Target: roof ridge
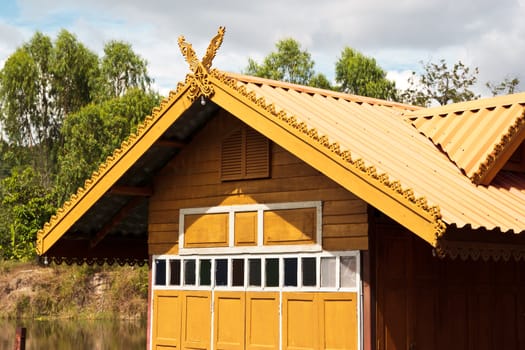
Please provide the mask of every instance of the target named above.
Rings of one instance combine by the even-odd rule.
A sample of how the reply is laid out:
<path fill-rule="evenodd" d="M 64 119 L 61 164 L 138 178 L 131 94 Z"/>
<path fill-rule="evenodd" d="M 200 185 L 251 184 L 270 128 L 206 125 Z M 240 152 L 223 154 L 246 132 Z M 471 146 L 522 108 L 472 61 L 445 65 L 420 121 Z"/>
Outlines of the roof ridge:
<path fill-rule="evenodd" d="M 461 113 L 468 110 L 479 110 L 484 108 L 488 109 L 503 106 L 517 104 L 525 105 L 525 92 L 513 94 L 491 97 L 468 101 L 455 103 L 441 106 L 430 107 L 405 113 L 405 115 L 408 119 L 413 120 L 420 118 L 431 118 L 437 116 L 437 115 L 442 116 L 453 113 Z"/>
<path fill-rule="evenodd" d="M 386 172 L 378 173 L 375 165 L 367 166 L 362 158 L 353 159 L 349 150 L 341 150 L 339 143 L 337 142 L 330 143 L 329 138 L 325 135 L 319 135 L 315 128 L 309 128 L 306 123 L 298 121 L 297 117 L 288 115 L 283 109 L 277 111 L 273 103 L 267 104 L 264 97 L 257 98 L 256 94 L 252 91 L 248 91 L 245 85 L 237 85 L 238 80 L 235 77 L 215 69 L 209 73 L 214 77 L 246 98 L 269 113 L 278 120 L 289 125 L 327 150 L 339 157 L 339 159 L 373 181 L 378 185 L 389 190 L 391 194 L 399 197 L 403 197 L 406 201 L 427 213 L 433 220 L 435 236 L 436 241 L 443 235 L 446 229 L 446 224 L 443 222 L 439 206 L 435 205 L 430 205 L 425 197 L 416 197 L 412 188 L 405 188 L 399 180 L 391 180 L 389 176 Z"/>
<path fill-rule="evenodd" d="M 351 94 L 335 91 L 319 88 L 302 85 L 265 78 L 229 72 L 221 72 L 231 78 L 249 83 L 260 84 L 264 84 L 287 89 L 292 89 L 299 92 L 312 93 L 339 98 L 359 103 L 367 103 L 375 105 L 380 105 L 400 108 L 412 111 L 420 109 L 422 107 L 391 101 L 370 97 Z"/>

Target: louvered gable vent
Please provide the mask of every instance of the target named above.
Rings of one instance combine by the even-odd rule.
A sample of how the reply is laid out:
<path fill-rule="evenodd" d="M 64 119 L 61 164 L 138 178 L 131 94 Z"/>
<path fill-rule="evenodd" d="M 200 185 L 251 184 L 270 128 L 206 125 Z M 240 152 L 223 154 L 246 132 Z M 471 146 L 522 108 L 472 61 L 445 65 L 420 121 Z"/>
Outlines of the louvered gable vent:
<path fill-rule="evenodd" d="M 269 144 L 269 140 L 265 137 L 249 127 L 241 127 L 226 137 L 222 142 L 221 157 L 221 180 L 225 181 L 230 180 L 265 178 L 269 177 L 270 160 Z"/>

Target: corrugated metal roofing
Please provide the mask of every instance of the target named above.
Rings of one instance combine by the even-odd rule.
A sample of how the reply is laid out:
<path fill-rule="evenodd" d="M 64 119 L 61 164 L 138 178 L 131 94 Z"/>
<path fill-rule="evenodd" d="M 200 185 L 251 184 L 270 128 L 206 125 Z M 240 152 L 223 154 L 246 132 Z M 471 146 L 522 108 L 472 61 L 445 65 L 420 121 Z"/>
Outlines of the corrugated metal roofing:
<path fill-rule="evenodd" d="M 502 172 L 497 175 L 490 186 L 476 185 L 430 140 L 422 129 L 435 130 L 432 134 L 438 136 L 446 135 L 443 130 L 452 130 L 456 136 L 443 140 L 452 140 L 447 148 L 456 150 L 458 144 L 469 146 L 457 160 L 468 169 L 476 169 L 475 164 L 482 164 L 487 157 L 484 148 L 493 149 L 504 140 L 510 128 L 523 115 L 521 101 L 525 101 L 525 93 L 509 98 L 481 100 L 463 104 L 452 105 L 441 109 L 416 110 L 412 107 L 384 101 L 334 93 L 326 91 L 234 74 L 228 74 L 248 91 L 274 105 L 277 110 L 282 110 L 328 138 L 330 143 L 338 143 L 342 150 L 348 150 L 354 159 L 361 159 L 367 167 L 372 166 L 380 173 L 388 175 L 390 179 L 399 181 L 404 189 L 412 189 L 416 197 L 426 198 L 430 205 L 435 205 L 440 208 L 443 221 L 447 224 L 462 227 L 469 225 L 473 228 L 499 229 L 504 232 L 511 231 L 517 233 L 525 231 L 525 178 L 521 175 L 513 175 Z M 491 114 L 500 120 L 484 124 L 474 119 Z M 410 114 L 417 129 L 410 122 L 402 118 Z M 475 138 L 469 137 L 468 129 L 478 134 Z M 448 124 L 442 121 L 448 118 Z M 457 123 L 452 123 L 457 116 Z M 439 129 L 435 125 L 444 127 Z"/>
<path fill-rule="evenodd" d="M 494 177 L 504 164 L 511 156 L 516 147 L 523 141 L 525 124 L 525 93 L 462 103 L 416 111 L 407 114 L 413 125 L 422 133 L 429 138 L 446 152 L 450 159 L 475 183 L 489 184 Z"/>

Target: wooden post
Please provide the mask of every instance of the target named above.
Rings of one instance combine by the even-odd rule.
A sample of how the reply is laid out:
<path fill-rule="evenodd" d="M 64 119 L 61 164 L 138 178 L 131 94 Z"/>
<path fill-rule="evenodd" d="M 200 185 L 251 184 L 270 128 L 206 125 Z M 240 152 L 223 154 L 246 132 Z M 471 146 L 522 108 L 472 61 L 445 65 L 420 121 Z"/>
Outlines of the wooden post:
<path fill-rule="evenodd" d="M 25 350 L 26 330 L 26 328 L 22 327 L 18 327 L 16 328 L 16 332 L 15 345 L 14 350 Z"/>

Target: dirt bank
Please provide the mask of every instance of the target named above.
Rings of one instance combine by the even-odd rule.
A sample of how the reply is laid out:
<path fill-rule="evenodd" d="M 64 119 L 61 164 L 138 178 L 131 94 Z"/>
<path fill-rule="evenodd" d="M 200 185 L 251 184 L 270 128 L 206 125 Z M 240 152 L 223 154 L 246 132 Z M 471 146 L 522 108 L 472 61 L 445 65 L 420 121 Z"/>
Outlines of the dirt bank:
<path fill-rule="evenodd" d="M 136 266 L 80 266 L 54 265 L 46 267 L 31 263 L 20 263 L 9 261 L 1 261 L 0 266 L 0 318 L 80 318 L 88 319 L 103 318 L 138 318 L 145 317 L 147 312 L 147 296 L 148 274 L 147 266 L 140 267 Z"/>

